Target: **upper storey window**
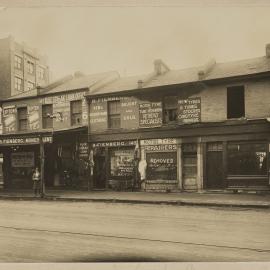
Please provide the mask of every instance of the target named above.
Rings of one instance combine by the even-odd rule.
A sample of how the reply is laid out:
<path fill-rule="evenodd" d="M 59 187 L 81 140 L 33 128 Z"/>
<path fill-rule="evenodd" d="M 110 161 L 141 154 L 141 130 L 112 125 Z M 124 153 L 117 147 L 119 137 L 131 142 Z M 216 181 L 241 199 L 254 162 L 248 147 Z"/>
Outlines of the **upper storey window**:
<path fill-rule="evenodd" d="M 235 86 L 231 87 L 228 87 L 227 90 L 227 117 L 228 119 L 235 118 L 240 118 L 245 116 L 245 91 L 244 86 Z"/>
<path fill-rule="evenodd" d="M 176 96 L 168 96 L 164 97 L 164 115 L 163 120 L 164 118 L 164 123 L 166 123 L 175 122 L 177 119 L 177 110 L 178 112 L 177 105 L 178 97 Z"/>
<path fill-rule="evenodd" d="M 119 100 L 117 101 L 112 101 L 108 102 L 108 127 L 111 128 L 120 128 L 121 124 L 120 115 L 120 102 Z"/>
<path fill-rule="evenodd" d="M 34 63 L 30 61 L 27 61 L 27 72 L 30 74 L 34 74 Z"/>
<path fill-rule="evenodd" d="M 22 57 L 15 55 L 14 62 L 14 64 L 15 68 L 20 69 L 22 69 Z"/>

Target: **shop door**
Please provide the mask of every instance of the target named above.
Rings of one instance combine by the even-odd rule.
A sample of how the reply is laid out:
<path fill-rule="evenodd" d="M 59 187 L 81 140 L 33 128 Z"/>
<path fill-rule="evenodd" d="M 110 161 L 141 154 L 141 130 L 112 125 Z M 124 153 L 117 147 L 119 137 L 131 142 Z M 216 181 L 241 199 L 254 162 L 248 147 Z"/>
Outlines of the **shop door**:
<path fill-rule="evenodd" d="M 95 189 L 105 189 L 106 187 L 106 169 L 105 156 L 95 156 L 94 158 L 94 162 L 93 179 L 93 185 Z"/>
<path fill-rule="evenodd" d="M 208 144 L 207 155 L 207 160 L 206 169 L 207 175 L 206 188 L 211 188 L 209 189 L 216 188 L 222 188 L 223 186 L 223 171 L 222 144 L 216 144 L 210 143 L 212 144 Z"/>
<path fill-rule="evenodd" d="M 192 190 L 197 189 L 197 155 L 195 154 L 184 154 L 183 157 L 183 166 L 182 170 L 183 174 L 183 188 L 186 190 Z"/>

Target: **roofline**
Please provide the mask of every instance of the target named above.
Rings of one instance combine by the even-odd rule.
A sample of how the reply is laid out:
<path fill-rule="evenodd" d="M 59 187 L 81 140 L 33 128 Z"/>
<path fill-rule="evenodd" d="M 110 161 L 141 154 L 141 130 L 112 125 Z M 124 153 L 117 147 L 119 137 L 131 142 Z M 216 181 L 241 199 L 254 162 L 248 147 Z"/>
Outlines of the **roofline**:
<path fill-rule="evenodd" d="M 165 87 L 181 85 L 182 86 L 188 86 L 196 84 L 207 83 L 211 83 L 233 80 L 239 80 L 243 78 L 247 78 L 262 77 L 262 78 L 267 75 L 270 75 L 270 71 L 265 71 L 267 72 L 263 72 L 252 74 L 248 74 L 235 76 L 219 78 L 211 79 L 206 79 L 181 83 L 168 84 L 153 86 L 133 89 L 110 92 L 98 94 L 87 94 L 86 97 L 88 99 L 103 97 L 108 95 L 112 96 L 126 94 L 124 95 L 129 95 L 137 93 L 139 94 L 142 93 L 142 90 L 150 91 L 156 88 L 161 88 Z"/>
<path fill-rule="evenodd" d="M 46 93 L 33 96 L 22 97 L 14 98 L 5 99 L 1 101 L 0 99 L 0 104 L 2 104 L 8 102 L 16 101 L 21 100 L 26 100 L 36 98 L 47 96 L 55 96 L 59 94 L 67 93 L 72 93 L 77 91 L 81 91 L 88 90 L 89 92 L 89 87 L 84 87 L 86 88 L 81 88 L 69 90 L 65 90 L 57 92 L 51 93 Z"/>

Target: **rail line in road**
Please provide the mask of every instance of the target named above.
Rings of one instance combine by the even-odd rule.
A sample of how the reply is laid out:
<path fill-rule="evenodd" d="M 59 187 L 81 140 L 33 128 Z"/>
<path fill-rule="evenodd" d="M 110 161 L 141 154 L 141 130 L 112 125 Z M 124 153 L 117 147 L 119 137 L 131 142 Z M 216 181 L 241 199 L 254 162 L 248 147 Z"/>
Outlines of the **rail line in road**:
<path fill-rule="evenodd" d="M 140 241 L 157 242 L 162 243 L 175 244 L 199 246 L 230 249 L 241 250 L 246 250 L 248 251 L 270 253 L 270 249 L 262 249 L 245 247 L 233 246 L 223 245 L 219 245 L 203 243 L 197 243 L 191 242 L 177 241 L 169 240 L 155 239 L 134 237 L 122 236 L 115 235 L 99 234 L 95 233 L 79 232 L 66 231 L 54 230 L 41 229 L 33 228 L 18 227 L 8 226 L 4 226 L 0 225 L 0 228 L 4 229 L 15 230 L 39 232 L 48 233 L 66 234 L 71 235 L 90 236 L 94 237 L 111 238 L 117 239 L 132 240 Z"/>

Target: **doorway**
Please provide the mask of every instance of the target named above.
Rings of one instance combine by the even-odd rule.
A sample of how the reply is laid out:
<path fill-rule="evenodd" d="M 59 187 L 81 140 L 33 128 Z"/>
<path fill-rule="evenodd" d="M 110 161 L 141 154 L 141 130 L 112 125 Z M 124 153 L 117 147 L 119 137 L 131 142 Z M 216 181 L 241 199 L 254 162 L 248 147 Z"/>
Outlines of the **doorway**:
<path fill-rule="evenodd" d="M 106 187 L 106 168 L 105 151 L 101 151 L 103 150 L 99 151 L 96 151 L 95 155 L 94 156 L 94 160 L 93 179 L 93 187 L 96 189 L 105 189 Z"/>
<path fill-rule="evenodd" d="M 213 189 L 218 188 L 223 188 L 223 147 L 222 143 L 209 143 L 207 146 L 207 150 L 206 169 L 207 179 L 206 184 L 206 188 Z"/>
<path fill-rule="evenodd" d="M 182 160 L 183 164 L 182 169 L 183 189 L 186 190 L 196 190 L 197 188 L 197 145 L 195 144 L 183 144 L 182 149 Z"/>

